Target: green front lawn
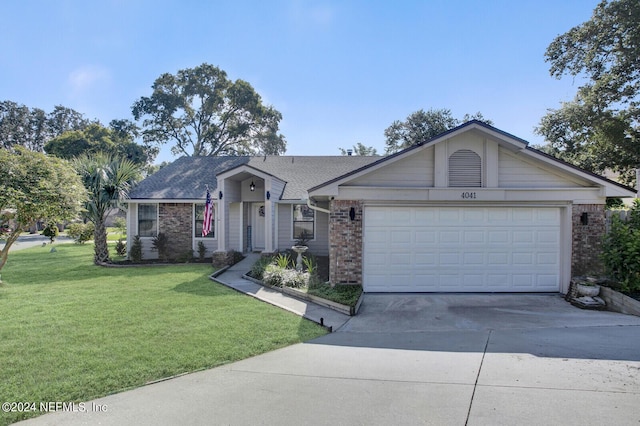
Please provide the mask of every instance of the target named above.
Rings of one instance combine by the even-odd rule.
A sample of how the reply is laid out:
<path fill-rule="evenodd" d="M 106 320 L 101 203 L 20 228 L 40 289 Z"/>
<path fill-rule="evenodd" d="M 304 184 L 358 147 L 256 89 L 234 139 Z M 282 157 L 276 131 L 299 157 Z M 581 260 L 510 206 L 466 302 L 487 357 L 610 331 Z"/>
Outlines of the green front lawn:
<path fill-rule="evenodd" d="M 211 266 L 196 264 L 169 266 L 122 268 L 101 268 L 93 265 L 93 243 L 55 245 L 57 250 L 50 254 L 50 246 L 13 252 L 1 274 L 4 286 L 0 287 L 0 395 L 3 402 L 85 401 L 139 386 L 157 379 L 216 366 L 252 356 L 325 334 L 325 330 L 318 325 L 210 281 Z M 0 412 L 0 424 L 8 424 L 31 415 Z"/>

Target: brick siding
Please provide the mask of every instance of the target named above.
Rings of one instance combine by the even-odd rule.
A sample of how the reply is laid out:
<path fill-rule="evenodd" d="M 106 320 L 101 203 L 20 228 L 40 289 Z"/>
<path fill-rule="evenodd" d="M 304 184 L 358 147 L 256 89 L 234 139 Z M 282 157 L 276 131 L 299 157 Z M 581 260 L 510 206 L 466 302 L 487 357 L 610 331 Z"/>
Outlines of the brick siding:
<path fill-rule="evenodd" d="M 193 220 L 192 216 L 193 212 L 193 205 L 189 203 L 161 203 L 159 206 L 159 231 L 167 235 L 169 243 L 169 251 L 168 255 L 170 259 L 174 259 L 192 250 Z"/>
<path fill-rule="evenodd" d="M 606 223 L 605 206 L 600 204 L 574 204 L 572 211 L 572 245 L 571 276 L 590 275 L 600 275 L 603 271 L 603 265 L 601 260 L 602 240 L 606 230 Z M 588 217 L 588 224 L 583 225 L 581 219 L 583 213 L 587 213 Z"/>
<path fill-rule="evenodd" d="M 330 203 L 329 226 L 329 246 L 330 282 L 334 284 L 345 284 L 362 285 L 362 202 L 350 200 L 334 200 Z M 355 219 L 351 220 L 349 215 L 352 206 L 355 210 Z"/>

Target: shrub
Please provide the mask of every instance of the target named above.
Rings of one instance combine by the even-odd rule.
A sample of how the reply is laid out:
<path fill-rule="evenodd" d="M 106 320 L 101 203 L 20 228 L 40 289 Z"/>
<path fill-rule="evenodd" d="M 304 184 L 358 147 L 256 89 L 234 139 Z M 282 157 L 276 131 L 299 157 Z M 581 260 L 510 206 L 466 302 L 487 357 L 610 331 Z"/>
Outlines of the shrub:
<path fill-rule="evenodd" d="M 291 260 L 288 254 L 284 254 L 280 253 L 275 259 L 275 264 L 279 267 L 283 269 L 287 269 L 289 265 Z"/>
<path fill-rule="evenodd" d="M 129 254 L 130 257 L 133 262 L 141 262 L 143 258 L 142 245 L 141 239 L 140 239 L 139 235 L 135 235 L 133 239 L 132 245 Z"/>
<path fill-rule="evenodd" d="M 207 250 L 207 249 L 203 241 L 199 241 L 198 244 L 198 256 L 200 261 L 204 261 Z"/>
<path fill-rule="evenodd" d="M 244 257 L 241 253 L 235 250 L 231 250 L 227 252 L 227 265 L 231 266 L 241 261 Z"/>
<path fill-rule="evenodd" d="M 633 207 L 631 208 L 629 220 L 625 223 L 618 216 L 613 216 L 610 232 L 604 238 L 602 254 L 603 262 L 607 271 L 611 278 L 617 281 L 621 284 L 622 290 L 631 292 L 640 290 L 640 200 L 635 200 Z"/>
<path fill-rule="evenodd" d="M 116 251 L 119 256 L 125 256 L 126 254 L 126 245 L 122 238 L 119 238 L 115 246 Z"/>
<path fill-rule="evenodd" d="M 275 264 L 268 264 L 264 271 L 263 280 L 268 285 L 279 287 L 285 287 L 300 288 L 308 286 L 309 278 L 309 274 L 305 272 L 301 272 L 291 269 L 283 268 Z"/>
<path fill-rule="evenodd" d="M 268 256 L 263 256 L 257 261 L 253 265 L 250 272 L 252 277 L 258 280 L 263 280 L 264 272 L 267 266 L 273 262 L 273 258 Z"/>
<path fill-rule="evenodd" d="M 50 239 L 50 243 L 53 243 L 55 239 L 58 236 L 59 232 L 58 228 L 56 224 L 51 222 L 51 223 L 46 224 L 48 225 L 43 229 L 42 234 Z"/>
<path fill-rule="evenodd" d="M 73 223 L 68 226 L 67 231 L 67 235 L 72 238 L 75 242 L 79 244 L 83 244 L 87 241 L 94 239 L 94 230 L 95 228 L 93 222 L 89 222 L 85 224 L 79 223 Z"/>
<path fill-rule="evenodd" d="M 161 260 L 167 260 L 168 258 L 169 239 L 167 235 L 161 232 L 154 237 L 153 236 L 152 245 L 152 250 L 158 251 L 158 255 Z"/>
<path fill-rule="evenodd" d="M 302 260 L 304 267 L 309 274 L 313 276 L 314 275 L 316 275 L 317 270 L 317 266 L 315 261 L 313 257 L 311 256 L 303 256 Z"/>

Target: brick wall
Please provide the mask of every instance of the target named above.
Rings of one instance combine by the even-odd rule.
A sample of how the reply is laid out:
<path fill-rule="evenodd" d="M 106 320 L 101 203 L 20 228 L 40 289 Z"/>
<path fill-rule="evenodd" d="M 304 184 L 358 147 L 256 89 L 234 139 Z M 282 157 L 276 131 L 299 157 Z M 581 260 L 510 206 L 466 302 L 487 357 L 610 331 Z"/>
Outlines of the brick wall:
<path fill-rule="evenodd" d="M 161 203 L 159 206 L 159 231 L 167 235 L 169 242 L 169 258 L 174 259 L 182 255 L 186 252 L 192 250 L 193 220 L 192 216 L 193 212 L 193 205 L 189 203 Z"/>
<path fill-rule="evenodd" d="M 586 275 L 589 274 L 597 275 L 603 272 L 603 266 L 600 258 L 602 246 L 602 239 L 606 231 L 606 219 L 604 205 L 596 204 L 575 204 L 572 210 L 572 276 Z M 583 213 L 587 213 L 588 217 L 588 224 L 583 225 L 581 219 Z"/>
<path fill-rule="evenodd" d="M 329 246 L 330 282 L 334 284 L 355 284 L 362 285 L 362 205 L 361 201 L 343 200 L 334 200 L 330 203 L 329 226 Z M 355 219 L 351 220 L 350 211 L 353 206 L 355 213 Z"/>

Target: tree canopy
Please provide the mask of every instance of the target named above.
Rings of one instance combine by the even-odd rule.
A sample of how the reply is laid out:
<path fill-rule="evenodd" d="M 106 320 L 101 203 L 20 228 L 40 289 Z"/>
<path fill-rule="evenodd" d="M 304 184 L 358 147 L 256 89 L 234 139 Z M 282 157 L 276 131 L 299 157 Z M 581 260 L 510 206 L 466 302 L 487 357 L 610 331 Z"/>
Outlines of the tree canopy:
<path fill-rule="evenodd" d="M 135 124 L 127 120 L 113 120 L 110 124 L 110 128 L 105 127 L 98 123 L 91 123 L 82 130 L 76 130 L 68 131 L 52 139 L 45 144 L 44 148 L 47 153 L 61 158 L 70 159 L 86 154 L 92 154 L 103 152 L 121 158 L 127 159 L 138 165 L 144 166 L 151 163 L 157 153 L 157 148 L 149 148 L 136 144 L 132 138 L 138 133 Z"/>
<path fill-rule="evenodd" d="M 467 121 L 474 119 L 492 124 L 490 120 L 485 119 L 480 112 L 473 115 L 465 114 L 462 120 L 455 119 L 449 109 L 431 109 L 427 111 L 421 109 L 409 115 L 404 121 L 396 120 L 384 131 L 386 148 L 386 153 L 390 154 L 420 143 L 423 143 L 436 136 Z"/>
<path fill-rule="evenodd" d="M 21 146 L 16 146 L 12 150 L 0 149 L 0 173 L 3 185 L 0 195 L 0 235 L 4 235 L 6 243 L 0 254 L 0 270 L 7 260 L 9 250 L 20 234 L 37 221 L 42 220 L 55 223 L 75 218 L 86 198 L 86 191 L 79 177 L 71 166 L 64 160 L 31 151 Z"/>
<path fill-rule="evenodd" d="M 142 134 L 144 142 L 150 145 L 171 142 L 173 155 L 204 156 L 259 154 L 268 154 L 275 155 L 284 153 L 286 149 L 285 138 L 279 133 L 279 124 L 282 118 L 281 114 L 271 106 L 264 105 L 260 96 L 247 81 L 240 80 L 232 81 L 227 78 L 226 72 L 215 66 L 204 63 L 194 68 L 179 70 L 176 74 L 164 73 L 153 84 L 153 94 L 149 97 L 142 97 L 133 104 L 132 111 L 135 120 L 142 120 Z"/>
<path fill-rule="evenodd" d="M 548 111 L 535 131 L 543 136 L 549 144 L 546 151 L 563 159 L 595 172 L 601 172 L 608 168 L 620 173 L 623 181 L 630 183 L 634 178 L 633 170 L 640 162 L 640 26 L 640 2 L 636 0 L 605 0 L 597 5 L 590 20 L 572 28 L 552 41 L 545 54 L 545 60 L 550 63 L 550 74 L 559 79 L 566 75 L 582 77 L 585 81 L 572 101 L 563 103 L 559 109 Z"/>
<path fill-rule="evenodd" d="M 80 113 L 72 109 L 61 106 L 56 106 L 53 111 L 47 114 L 44 110 L 37 108 L 31 108 L 7 100 L 0 102 L 0 147 L 10 149 L 15 146 L 23 146 L 32 151 L 42 152 L 47 141 L 68 131 L 82 130 L 92 123 Z"/>
<path fill-rule="evenodd" d="M 339 149 L 342 155 L 370 156 L 378 156 L 377 149 L 371 146 L 366 146 L 359 141 L 352 149 L 348 149 L 340 148 Z M 351 154 L 348 152 L 351 151 Z"/>

